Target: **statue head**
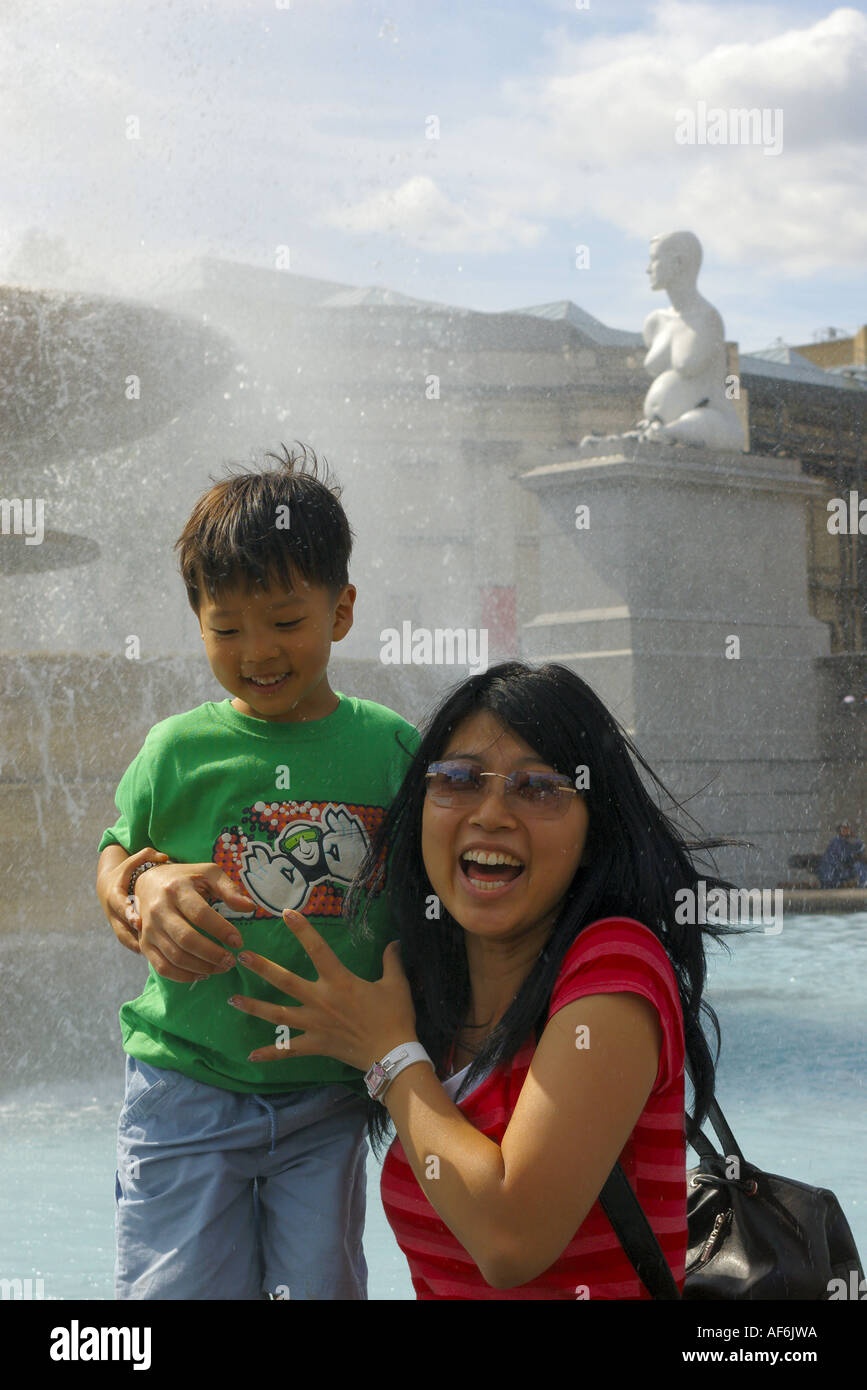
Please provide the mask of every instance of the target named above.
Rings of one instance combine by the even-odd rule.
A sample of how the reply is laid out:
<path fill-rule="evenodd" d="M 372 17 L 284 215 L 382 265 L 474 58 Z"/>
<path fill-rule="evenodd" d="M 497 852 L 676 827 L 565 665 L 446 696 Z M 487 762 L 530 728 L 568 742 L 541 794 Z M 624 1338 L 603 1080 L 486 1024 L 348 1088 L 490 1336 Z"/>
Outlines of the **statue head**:
<path fill-rule="evenodd" d="M 689 231 L 679 231 L 652 238 L 650 245 L 650 262 L 647 269 L 653 291 L 667 289 L 674 282 L 680 280 L 691 286 L 695 286 L 702 259 L 702 247 L 696 235 Z"/>

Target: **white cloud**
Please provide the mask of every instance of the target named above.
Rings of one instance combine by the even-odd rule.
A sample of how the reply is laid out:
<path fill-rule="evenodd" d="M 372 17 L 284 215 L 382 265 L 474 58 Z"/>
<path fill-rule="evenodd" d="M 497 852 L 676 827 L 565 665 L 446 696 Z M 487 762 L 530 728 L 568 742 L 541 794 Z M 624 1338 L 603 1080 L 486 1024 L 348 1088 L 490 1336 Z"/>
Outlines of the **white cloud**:
<path fill-rule="evenodd" d="M 731 9 L 664 4 L 655 9 L 656 31 L 561 45 L 556 72 L 535 80 L 510 83 L 504 90 L 511 110 L 507 118 L 486 118 L 467 134 L 486 167 L 509 178 L 500 188 L 516 216 L 531 207 L 536 216 L 575 218 L 594 213 L 633 235 L 680 226 L 693 226 L 709 247 L 729 261 L 766 261 L 785 273 L 801 275 L 842 264 L 863 265 L 867 212 L 862 173 L 867 153 L 867 17 L 853 9 L 839 9 L 813 25 L 769 32 L 767 14 L 754 41 L 734 40 Z M 754 146 L 680 146 L 674 140 L 677 110 L 698 108 L 698 102 L 725 110 L 756 107 L 782 111 L 782 153 L 771 158 Z M 515 207 L 514 189 L 523 189 L 524 199 Z"/>
<path fill-rule="evenodd" d="M 715 259 L 770 268 L 795 277 L 845 265 L 863 267 L 867 212 L 862 173 L 867 155 L 867 16 L 849 7 L 799 27 L 784 10 L 763 6 L 713 5 L 664 0 L 634 32 L 575 37 L 580 23 L 562 26 L 548 36 L 547 71 L 500 82 L 496 99 L 484 92 L 476 115 L 457 127 L 444 118 L 443 139 L 425 153 L 432 174 L 416 173 L 420 157 L 407 158 L 406 142 L 366 139 L 360 126 L 356 168 L 344 181 L 344 205 L 321 213 L 323 222 L 357 232 L 392 237 L 431 252 L 489 253 L 540 244 L 547 224 L 566 221 L 577 229 L 598 218 L 639 237 L 680 226 L 693 227 Z M 711 108 L 782 111 L 772 127 L 783 148 L 773 158 L 754 145 L 683 146 L 674 141 L 678 110 L 697 110 L 699 103 Z"/>
<path fill-rule="evenodd" d="M 544 233 L 543 227 L 512 215 L 500 202 L 495 201 L 471 211 L 449 199 L 430 176 L 414 175 L 392 190 L 384 190 L 343 209 L 333 209 L 325 219 L 333 225 L 358 233 L 397 235 L 415 247 L 435 252 L 460 253 L 471 249 L 476 252 L 493 253 L 535 245 Z"/>

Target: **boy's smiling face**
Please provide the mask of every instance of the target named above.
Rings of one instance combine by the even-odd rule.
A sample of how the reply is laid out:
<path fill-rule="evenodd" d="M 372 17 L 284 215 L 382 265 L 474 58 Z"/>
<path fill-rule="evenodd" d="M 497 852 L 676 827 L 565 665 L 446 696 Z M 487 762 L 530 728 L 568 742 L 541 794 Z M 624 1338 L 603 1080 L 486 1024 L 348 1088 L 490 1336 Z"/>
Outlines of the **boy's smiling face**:
<path fill-rule="evenodd" d="M 240 581 L 213 598 L 206 593 L 202 596 L 198 617 L 210 666 L 219 683 L 233 696 L 232 705 L 240 713 L 274 722 L 291 722 L 324 718 L 336 708 L 336 697 L 328 682 L 327 671 L 332 643 L 342 639 L 351 628 L 356 588 L 347 584 L 335 596 L 330 589 L 294 576 L 291 589 L 276 579 L 268 586 L 245 587 Z"/>

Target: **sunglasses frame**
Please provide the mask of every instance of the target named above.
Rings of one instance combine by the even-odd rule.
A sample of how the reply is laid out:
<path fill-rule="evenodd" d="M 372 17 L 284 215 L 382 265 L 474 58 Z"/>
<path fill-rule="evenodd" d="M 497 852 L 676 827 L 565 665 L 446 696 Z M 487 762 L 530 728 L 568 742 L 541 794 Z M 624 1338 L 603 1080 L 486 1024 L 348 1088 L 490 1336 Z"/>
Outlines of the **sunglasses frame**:
<path fill-rule="evenodd" d="M 533 769 L 507 774 L 482 770 L 482 764 L 453 759 L 445 759 L 432 762 L 425 773 L 426 793 L 434 803 L 446 809 L 454 809 L 452 805 L 436 798 L 430 788 L 430 779 L 448 767 L 462 767 L 468 770 L 477 769 L 478 778 L 493 777 L 505 780 L 504 799 L 512 793 L 510 800 L 516 802 L 520 809 L 530 814 L 545 815 L 540 807 L 522 801 L 520 790 L 515 786 L 514 779 L 516 775 L 533 776 Z M 537 776 L 560 780 L 556 784 L 558 791 L 580 795 L 565 774 L 535 770 Z M 558 796 L 555 806 L 547 808 L 549 818 L 558 818 L 566 814 L 569 805 L 563 796 Z M 467 807 L 475 797 L 480 804 L 484 797 L 484 787 L 468 784 L 465 789 Z M 460 791 L 456 788 L 456 794 L 460 796 Z"/>

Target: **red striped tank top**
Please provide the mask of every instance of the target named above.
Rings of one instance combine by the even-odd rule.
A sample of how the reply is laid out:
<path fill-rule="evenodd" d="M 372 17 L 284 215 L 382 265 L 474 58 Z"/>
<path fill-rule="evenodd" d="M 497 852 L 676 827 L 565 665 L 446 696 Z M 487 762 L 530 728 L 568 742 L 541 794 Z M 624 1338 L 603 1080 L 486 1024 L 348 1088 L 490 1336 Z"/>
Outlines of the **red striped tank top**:
<path fill-rule="evenodd" d="M 552 993 L 548 1017 L 580 997 L 627 990 L 647 998 L 657 1010 L 662 1030 L 662 1045 L 657 1077 L 645 1107 L 619 1158 L 660 1243 L 679 1287 L 683 1287 L 687 1241 L 683 1020 L 676 979 L 663 945 L 648 928 L 629 918 L 608 918 L 593 923 L 582 931 L 566 955 Z M 386 1156 L 380 1180 L 385 1214 L 408 1261 L 415 1291 L 420 1300 L 433 1300 L 647 1299 L 651 1297 L 634 1272 L 598 1200 L 557 1261 L 531 1282 L 511 1289 L 493 1289 L 428 1201 L 408 1163 L 399 1140 L 395 1139 Z M 530 1039 L 508 1063 L 495 1069 L 456 1104 L 464 1115 L 482 1134 L 501 1144 L 533 1056 L 536 1040 Z"/>

